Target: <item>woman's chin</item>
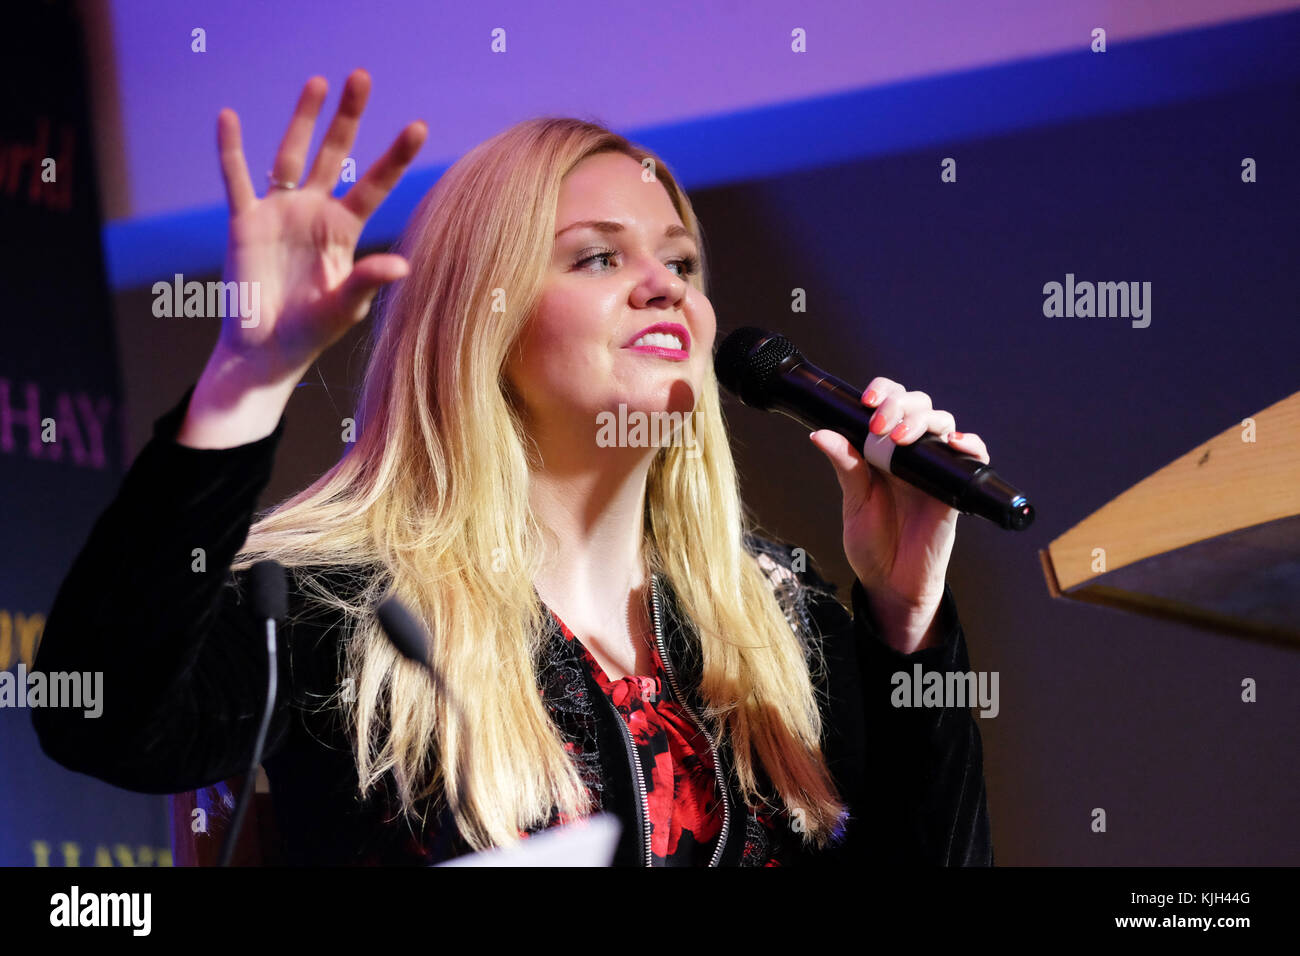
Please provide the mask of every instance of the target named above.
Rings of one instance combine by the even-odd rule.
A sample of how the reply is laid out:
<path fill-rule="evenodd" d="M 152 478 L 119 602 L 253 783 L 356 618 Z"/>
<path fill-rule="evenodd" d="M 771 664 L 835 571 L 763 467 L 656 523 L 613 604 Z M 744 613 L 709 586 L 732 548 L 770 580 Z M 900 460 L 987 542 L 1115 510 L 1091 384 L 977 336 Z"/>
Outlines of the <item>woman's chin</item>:
<path fill-rule="evenodd" d="M 619 398 L 611 408 L 617 412 L 618 402 L 625 404 L 628 412 L 637 411 L 644 414 L 675 414 L 679 416 L 689 415 L 696 405 L 696 392 L 691 383 L 683 379 L 677 379 L 669 383 L 660 383 L 642 390 L 630 391 Z"/>
<path fill-rule="evenodd" d="M 694 408 L 693 403 L 687 403 L 667 401 L 646 401 L 624 400 L 610 406 L 607 411 L 616 417 L 620 415 L 647 418 L 653 417 L 662 418 L 668 417 L 679 421 L 689 416 Z"/>

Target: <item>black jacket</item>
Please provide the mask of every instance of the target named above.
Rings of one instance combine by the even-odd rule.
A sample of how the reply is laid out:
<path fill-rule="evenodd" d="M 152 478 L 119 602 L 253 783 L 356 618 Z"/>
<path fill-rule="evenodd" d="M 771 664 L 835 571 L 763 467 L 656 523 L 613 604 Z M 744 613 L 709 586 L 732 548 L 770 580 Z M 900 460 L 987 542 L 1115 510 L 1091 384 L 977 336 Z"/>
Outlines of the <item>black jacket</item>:
<path fill-rule="evenodd" d="M 99 519 L 57 594 L 35 661 L 37 671 L 103 671 L 104 713 L 92 720 L 78 710 L 32 709 L 32 719 L 44 752 L 60 764 L 129 790 L 161 794 L 197 789 L 245 772 L 260 721 L 267 679 L 264 630 L 251 612 L 242 575 L 228 570 L 251 524 L 284 424 L 260 441 L 222 450 L 192 449 L 174 442 L 190 393 L 155 423 L 154 434 L 126 475 L 119 493 Z M 787 864 L 829 863 L 989 865 L 993 862 L 979 731 L 969 708 L 896 708 L 891 705 L 891 675 L 920 663 L 925 671 L 968 671 L 966 647 L 951 591 L 944 588 L 939 644 L 905 657 L 881 642 L 863 586 L 853 582 L 851 616 L 814 572 L 803 571 L 799 579 L 812 586 L 797 607 L 821 635 L 827 677 L 822 696 L 827 760 L 850 814 L 845 839 L 833 849 L 813 853 L 781 830 L 776 848 L 741 802 L 725 741 L 718 753 L 729 787 L 730 819 L 720 865 L 762 865 L 772 854 Z M 341 681 L 341 617 L 291 590 L 289 620 L 279 629 L 279 686 L 263 759 L 289 863 L 433 863 L 434 821 L 420 833 L 398 821 L 389 781 L 364 802 L 356 798 L 355 769 L 348 733 L 337 710 L 322 707 Z M 615 864 L 641 862 L 641 823 L 630 757 L 616 713 L 559 629 L 554 625 L 538 667 L 539 690 L 566 738 L 580 744 L 582 774 L 600 805 L 624 824 Z M 694 712 L 698 711 L 699 639 L 682 618 L 667 580 L 659 577 L 667 659 Z M 746 545 L 790 570 L 791 547 L 752 537 Z M 466 851 L 458 835 L 440 847 L 443 856 Z"/>

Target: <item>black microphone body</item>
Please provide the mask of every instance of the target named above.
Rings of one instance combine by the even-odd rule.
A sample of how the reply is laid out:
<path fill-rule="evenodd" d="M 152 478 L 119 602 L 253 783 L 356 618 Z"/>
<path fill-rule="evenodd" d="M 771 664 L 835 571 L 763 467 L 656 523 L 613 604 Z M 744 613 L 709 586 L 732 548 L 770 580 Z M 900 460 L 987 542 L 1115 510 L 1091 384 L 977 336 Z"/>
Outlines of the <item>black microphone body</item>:
<path fill-rule="evenodd" d="M 435 861 L 441 862 L 451 843 L 456 827 L 455 813 L 468 806 L 469 740 L 470 727 L 464 708 L 431 658 L 429 650 L 429 635 L 423 626 L 406 606 L 395 596 L 389 595 L 376 607 L 376 615 L 386 636 L 402 656 L 415 663 L 424 670 L 439 693 L 443 694 L 457 714 L 462 727 L 457 748 L 461 770 L 455 788 L 447 794 L 447 802 L 439 818 L 439 828 L 432 854 Z"/>
<path fill-rule="evenodd" d="M 809 363 L 784 336 L 747 326 L 730 334 L 720 346 L 714 363 L 719 382 L 747 406 L 783 413 L 812 430 L 829 429 L 844 435 L 868 462 L 964 513 L 981 516 L 1006 529 L 1022 530 L 1032 523 L 1035 511 L 1025 495 L 1001 478 L 991 467 L 974 457 L 960 452 L 930 432 L 908 445 L 896 445 L 885 435 L 873 435 L 868 428 L 874 410 L 861 403 L 862 391 Z"/>

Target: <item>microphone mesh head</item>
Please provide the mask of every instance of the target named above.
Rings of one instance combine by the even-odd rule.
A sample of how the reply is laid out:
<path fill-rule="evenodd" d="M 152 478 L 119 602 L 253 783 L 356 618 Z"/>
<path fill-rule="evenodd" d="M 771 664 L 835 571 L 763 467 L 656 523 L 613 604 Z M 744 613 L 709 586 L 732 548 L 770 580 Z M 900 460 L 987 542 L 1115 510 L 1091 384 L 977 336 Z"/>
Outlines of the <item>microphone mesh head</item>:
<path fill-rule="evenodd" d="M 747 405 L 762 409 L 767 409 L 770 387 L 779 365 L 792 355 L 799 355 L 798 350 L 783 335 L 754 327 L 742 327 L 729 334 L 719 347 L 715 359 L 715 374 L 720 384 Z"/>
<path fill-rule="evenodd" d="M 408 608 L 396 597 L 390 595 L 380 602 L 376 609 L 378 619 L 385 634 L 401 654 L 408 659 L 426 666 L 428 662 L 428 642 L 423 628 Z"/>
<path fill-rule="evenodd" d="M 288 597 L 285 570 L 278 562 L 268 559 L 256 563 L 249 570 L 252 604 L 257 618 L 283 620 L 288 614 Z"/>

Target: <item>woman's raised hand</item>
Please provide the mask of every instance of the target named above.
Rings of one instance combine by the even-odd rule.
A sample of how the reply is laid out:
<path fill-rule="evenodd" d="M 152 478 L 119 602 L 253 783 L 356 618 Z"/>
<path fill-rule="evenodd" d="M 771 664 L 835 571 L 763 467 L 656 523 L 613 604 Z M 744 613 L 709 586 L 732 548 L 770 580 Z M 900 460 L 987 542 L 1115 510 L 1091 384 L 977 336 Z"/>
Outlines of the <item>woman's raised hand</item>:
<path fill-rule="evenodd" d="M 271 188 L 262 199 L 256 196 L 242 149 L 239 119 L 233 110 L 224 109 L 217 120 L 220 158 L 230 210 L 229 241 L 224 278 L 260 283 L 260 317 L 255 327 L 229 318 L 222 327 L 221 346 L 265 371 L 266 381 L 300 372 L 368 312 L 369 304 L 382 285 L 407 275 L 407 261 L 395 254 L 374 254 L 354 263 L 354 252 L 364 223 L 395 185 L 423 143 L 428 129 L 419 121 L 406 126 L 387 151 L 341 199 L 331 197 L 343 163 L 353 145 L 370 88 L 370 76 L 359 68 L 348 77 L 338 108 L 305 181 L 295 188 Z M 279 183 L 297 184 L 303 177 L 307 151 L 328 84 L 319 75 L 306 82 L 270 172 Z"/>
<path fill-rule="evenodd" d="M 370 88 L 369 74 L 360 68 L 348 76 L 337 111 L 305 180 L 306 153 L 328 87 L 324 77 L 312 77 L 305 85 L 270 171 L 276 184 L 261 199 L 256 195 L 243 150 L 238 117 L 232 109 L 223 109 L 218 118 L 218 143 L 230 214 L 225 281 L 256 283 L 256 316 L 225 316 L 217 345 L 199 381 L 177 440 L 196 447 L 229 447 L 271 432 L 294 386 L 318 356 L 368 313 L 370 303 L 383 285 L 407 275 L 408 263 L 397 254 L 373 254 L 354 263 L 355 249 L 364 224 L 395 185 L 424 142 L 428 126 L 417 120 L 402 130 L 390 147 L 340 199 L 331 195 L 354 140 Z"/>

